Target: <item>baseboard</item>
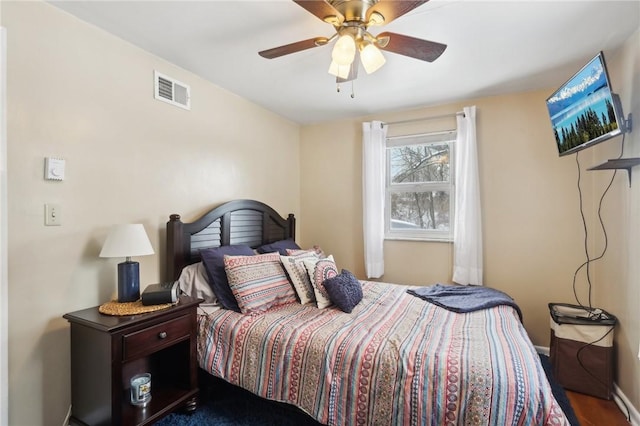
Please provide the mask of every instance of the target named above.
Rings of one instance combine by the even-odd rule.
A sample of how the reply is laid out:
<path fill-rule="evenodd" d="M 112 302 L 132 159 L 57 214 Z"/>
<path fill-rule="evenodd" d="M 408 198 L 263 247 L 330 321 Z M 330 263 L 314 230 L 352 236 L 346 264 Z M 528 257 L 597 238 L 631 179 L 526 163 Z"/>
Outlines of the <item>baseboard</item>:
<path fill-rule="evenodd" d="M 549 347 L 535 346 L 533 347 L 536 349 L 537 353 L 542 354 L 548 356 L 550 355 L 550 349 Z"/>
<path fill-rule="evenodd" d="M 63 426 L 68 426 L 70 425 L 70 421 L 71 413 L 72 406 L 70 405 L 66 416 L 63 422 Z"/>
<path fill-rule="evenodd" d="M 614 400 L 622 412 L 622 413 L 626 415 L 632 426 L 640 426 L 640 413 L 633 405 L 619 387 L 614 382 L 614 391 L 613 396 Z"/>
<path fill-rule="evenodd" d="M 640 413 L 633 405 L 619 387 L 614 383 L 613 399 L 616 404 L 624 415 L 625 415 L 630 422 L 632 426 L 640 426 Z M 537 353 L 549 356 L 550 352 L 550 347 L 534 346 L 537 352 Z"/>

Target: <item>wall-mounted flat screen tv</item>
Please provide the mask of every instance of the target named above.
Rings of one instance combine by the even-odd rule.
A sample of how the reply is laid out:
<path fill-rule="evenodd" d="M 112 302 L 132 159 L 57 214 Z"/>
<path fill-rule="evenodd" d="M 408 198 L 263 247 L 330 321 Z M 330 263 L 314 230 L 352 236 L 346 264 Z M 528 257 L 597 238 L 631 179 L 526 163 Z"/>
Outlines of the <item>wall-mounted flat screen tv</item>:
<path fill-rule="evenodd" d="M 612 93 L 605 61 L 604 54 L 600 52 L 547 99 L 546 102 L 558 150 L 560 156 L 570 154 L 621 134 L 623 130 L 624 121 L 618 96 Z"/>

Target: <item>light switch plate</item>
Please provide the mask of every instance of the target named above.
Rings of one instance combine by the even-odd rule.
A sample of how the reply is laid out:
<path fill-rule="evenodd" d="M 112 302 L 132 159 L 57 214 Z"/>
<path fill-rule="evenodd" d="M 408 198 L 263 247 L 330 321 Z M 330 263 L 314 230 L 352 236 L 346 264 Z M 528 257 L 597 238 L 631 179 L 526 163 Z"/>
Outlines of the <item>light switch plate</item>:
<path fill-rule="evenodd" d="M 49 204 L 45 204 L 45 226 L 61 226 L 62 223 L 61 218 L 61 208 L 59 204 Z"/>

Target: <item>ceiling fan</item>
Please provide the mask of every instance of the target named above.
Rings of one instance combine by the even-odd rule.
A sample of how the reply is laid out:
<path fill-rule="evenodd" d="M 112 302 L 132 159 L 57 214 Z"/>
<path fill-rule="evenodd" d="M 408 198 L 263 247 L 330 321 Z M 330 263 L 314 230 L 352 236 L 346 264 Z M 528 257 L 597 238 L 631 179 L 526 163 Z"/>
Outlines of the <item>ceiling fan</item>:
<path fill-rule="evenodd" d="M 338 83 L 355 80 L 360 62 L 367 73 L 373 73 L 386 62 L 381 50 L 391 52 L 429 62 L 436 60 L 446 49 L 447 45 L 390 32 L 383 32 L 375 36 L 368 32 L 368 27 L 384 25 L 409 12 L 429 0 L 410 0 L 292 0 L 315 16 L 334 27 L 336 33 L 329 37 L 317 37 L 261 51 L 259 55 L 265 58 L 271 59 L 308 49 L 326 45 L 337 39 L 332 52 L 332 61 L 328 73 L 335 75 Z M 360 51 L 360 56 L 356 55 L 356 51 Z"/>

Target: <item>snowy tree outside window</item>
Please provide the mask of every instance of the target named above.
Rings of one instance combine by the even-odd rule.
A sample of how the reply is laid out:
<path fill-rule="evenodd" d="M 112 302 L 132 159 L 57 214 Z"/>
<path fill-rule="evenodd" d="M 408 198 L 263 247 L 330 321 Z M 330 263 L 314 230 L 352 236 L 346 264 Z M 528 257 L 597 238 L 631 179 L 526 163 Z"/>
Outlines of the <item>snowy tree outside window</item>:
<path fill-rule="evenodd" d="M 456 131 L 442 132 L 386 138 L 386 160 L 387 164 L 386 183 L 385 222 L 385 237 L 391 239 L 411 239 L 451 241 L 453 234 L 453 205 L 454 201 L 453 168 L 454 143 L 456 138 Z"/>

